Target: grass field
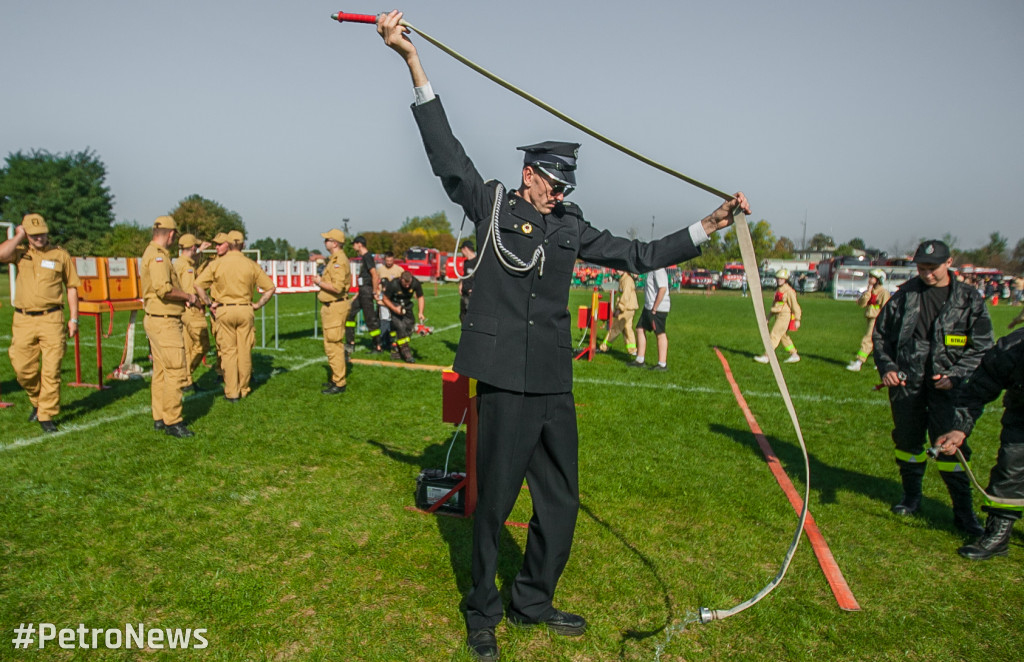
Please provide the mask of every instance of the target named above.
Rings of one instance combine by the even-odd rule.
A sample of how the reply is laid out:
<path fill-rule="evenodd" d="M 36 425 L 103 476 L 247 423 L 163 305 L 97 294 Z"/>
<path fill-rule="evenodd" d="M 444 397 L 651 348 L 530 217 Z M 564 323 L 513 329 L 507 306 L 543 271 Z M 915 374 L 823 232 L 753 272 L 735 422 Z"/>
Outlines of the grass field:
<path fill-rule="evenodd" d="M 356 365 L 344 396 L 321 396 L 325 365 L 321 341 L 312 338 L 312 295 L 280 296 L 280 350 L 255 350 L 253 395 L 235 406 L 219 397 L 212 374 L 200 367 L 197 383 L 210 390 L 187 398 L 184 415 L 197 436 L 179 441 L 151 431 L 148 381 L 114 382 L 108 391 L 67 387 L 74 376 L 73 351 L 65 358 L 61 433 L 43 436 L 5 358 L 0 361 L 0 394 L 15 405 L 0 415 L 0 660 L 468 660 L 459 605 L 469 586 L 470 521 L 411 512 L 416 475 L 423 468 L 442 468 L 454 427 L 441 422 L 441 377 L 433 372 Z M 701 606 L 725 610 L 754 594 L 776 574 L 797 518 L 773 478 L 729 388 L 713 348 L 720 347 L 763 430 L 802 494 L 803 460 L 769 369 L 750 360 L 760 349 L 749 302 L 733 293 L 673 295 L 668 373 L 629 370 L 621 348 L 576 367 L 582 505 L 574 549 L 557 595 L 557 606 L 587 616 L 591 628 L 583 638 L 561 638 L 539 630 L 497 629 L 505 661 L 655 660 L 722 660 L 1024 660 L 1023 530 L 1015 531 L 1010 557 L 976 564 L 954 554 L 964 540 L 952 527 L 947 494 L 934 468 L 927 474 L 922 514 L 902 520 L 888 513 L 901 491 L 892 456 L 889 410 L 873 369 L 854 374 L 842 369 L 856 349 L 863 326 L 860 308 L 816 295 L 803 296 L 804 325 L 794 337 L 804 361 L 784 367 L 811 455 L 811 511 L 863 610 L 840 612 L 805 538 L 782 585 L 755 607 L 725 621 L 678 627 Z M 149 628 L 207 628 L 205 650 L 63 650 L 52 640 L 44 650 L 15 650 L 9 637 L 21 622 L 105 629 L 143 623 Z M 427 316 L 437 333 L 412 341 L 420 363 L 450 365 L 458 339 L 458 298 L 452 286 L 427 287 Z M 996 454 L 999 408 L 993 404 L 974 435 L 975 469 L 986 478 Z M 526 530 L 509 526 L 504 537 L 498 583 L 509 584 L 521 560 Z M 107 371 L 120 357 L 127 315 L 117 315 L 114 335 L 102 342 Z M 85 379 L 95 379 L 93 321 L 82 322 Z M 0 311 L 0 348 L 9 345 L 12 309 L 6 301 Z M 991 310 L 999 336 L 1017 309 L 1001 306 Z M 511 519 L 529 520 L 529 494 L 525 491 Z M 452 455 L 452 468 L 462 468 L 461 437 Z M 572 307 L 589 302 L 588 292 L 574 292 Z M 140 330 L 138 357 L 146 355 Z"/>

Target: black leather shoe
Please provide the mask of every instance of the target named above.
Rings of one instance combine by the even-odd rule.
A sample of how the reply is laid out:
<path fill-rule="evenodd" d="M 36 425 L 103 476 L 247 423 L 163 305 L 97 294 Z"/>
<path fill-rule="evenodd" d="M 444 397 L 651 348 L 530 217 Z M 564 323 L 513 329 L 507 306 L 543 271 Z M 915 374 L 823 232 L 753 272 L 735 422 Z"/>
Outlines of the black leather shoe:
<path fill-rule="evenodd" d="M 183 422 L 180 422 L 175 424 L 166 426 L 164 430 L 165 434 L 178 438 L 185 438 L 194 436 L 194 434 L 191 430 L 187 428 Z"/>
<path fill-rule="evenodd" d="M 507 619 L 513 626 L 522 627 L 527 627 L 544 624 L 551 630 L 558 634 L 568 636 L 578 636 L 584 634 L 586 627 L 586 620 L 581 616 L 555 609 L 548 617 L 536 621 L 530 620 L 510 612 Z"/>
<path fill-rule="evenodd" d="M 494 628 L 490 628 L 472 629 L 468 630 L 467 643 L 470 652 L 475 660 L 486 662 L 495 662 L 501 659 Z"/>
<path fill-rule="evenodd" d="M 346 390 L 346 386 L 340 386 L 332 384 L 321 391 L 322 394 L 331 395 L 344 393 Z"/>
<path fill-rule="evenodd" d="M 1015 519 L 1014 520 L 989 514 L 984 533 L 978 540 L 971 544 L 961 547 L 957 551 L 962 557 L 974 560 L 986 560 L 995 556 L 1007 556 L 1010 536 Z"/>
<path fill-rule="evenodd" d="M 225 395 L 225 400 L 232 403 L 237 403 L 240 401 L 240 397 L 232 398 L 226 397 Z"/>
<path fill-rule="evenodd" d="M 38 421 L 43 431 L 47 433 L 53 433 L 58 431 L 58 427 L 51 419 L 46 421 Z"/>
<path fill-rule="evenodd" d="M 912 515 L 919 510 L 921 501 L 921 495 L 909 496 L 905 494 L 900 502 L 892 506 L 890 511 L 894 514 L 902 516 Z"/>
<path fill-rule="evenodd" d="M 163 431 L 167 427 L 163 420 L 154 420 L 153 427 L 155 431 Z"/>
<path fill-rule="evenodd" d="M 33 407 L 28 418 L 29 423 L 30 422 L 35 422 L 38 420 L 37 415 L 39 410 L 35 407 Z"/>
<path fill-rule="evenodd" d="M 640 368 L 645 367 L 645 363 L 640 363 L 634 359 L 631 360 L 626 363 L 628 367 Z"/>

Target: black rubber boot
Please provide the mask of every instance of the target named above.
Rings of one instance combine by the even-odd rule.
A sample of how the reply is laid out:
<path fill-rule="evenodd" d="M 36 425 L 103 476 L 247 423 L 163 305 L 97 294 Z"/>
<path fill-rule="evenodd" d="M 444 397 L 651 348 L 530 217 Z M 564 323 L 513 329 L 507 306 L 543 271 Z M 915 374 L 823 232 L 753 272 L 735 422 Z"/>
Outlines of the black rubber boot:
<path fill-rule="evenodd" d="M 980 524 L 973 509 L 972 489 L 969 479 L 964 472 L 941 472 L 944 481 L 951 498 L 954 518 L 954 526 L 974 538 L 981 536 L 985 533 L 985 529 Z"/>
<path fill-rule="evenodd" d="M 411 349 L 407 344 L 401 345 L 399 350 L 402 360 L 406 362 L 411 364 L 415 362 Z"/>
<path fill-rule="evenodd" d="M 986 560 L 995 556 L 1004 556 L 1008 554 L 1009 541 L 1015 519 L 998 516 L 994 514 L 989 514 L 983 535 L 972 544 L 961 547 L 957 550 L 959 555 L 972 560 Z"/>
<path fill-rule="evenodd" d="M 916 513 L 920 507 L 922 496 L 922 488 L 923 478 L 927 465 L 923 464 L 898 462 L 904 493 L 901 501 L 891 507 L 891 512 L 897 515 L 904 516 Z"/>

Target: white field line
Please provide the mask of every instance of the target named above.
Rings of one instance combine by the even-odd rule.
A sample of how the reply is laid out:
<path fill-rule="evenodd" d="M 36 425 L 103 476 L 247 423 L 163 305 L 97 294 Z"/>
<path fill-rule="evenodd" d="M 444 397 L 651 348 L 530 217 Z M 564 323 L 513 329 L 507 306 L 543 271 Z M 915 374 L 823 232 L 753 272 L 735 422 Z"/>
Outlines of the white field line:
<path fill-rule="evenodd" d="M 149 406 L 134 408 L 113 416 L 105 417 L 77 424 L 61 424 L 57 433 L 47 433 L 39 436 L 17 439 L 5 445 L 0 444 L 0 452 L 35 444 L 46 440 L 55 439 L 70 433 L 85 431 L 103 425 L 120 421 L 135 416 L 152 413 Z M 268 375 L 254 375 L 254 378 L 268 377 L 268 379 L 283 373 L 301 370 L 315 364 L 327 362 L 325 356 L 307 359 L 292 366 L 276 368 Z M 190 395 L 184 398 L 186 402 L 191 400 L 219 395 L 220 391 L 206 391 Z"/>
<path fill-rule="evenodd" d="M 574 383 L 602 385 L 626 388 L 645 388 L 659 390 L 669 390 L 687 393 L 697 393 L 713 395 L 732 395 L 731 389 L 718 389 L 700 386 L 687 386 L 675 384 L 640 383 L 592 378 L 575 378 Z M 791 393 L 792 399 L 817 403 L 829 403 L 847 405 L 871 405 L 888 407 L 889 403 L 887 398 L 883 396 L 877 398 L 835 397 L 826 395 Z M 773 399 L 781 397 L 778 392 L 743 391 L 744 397 L 765 398 Z"/>

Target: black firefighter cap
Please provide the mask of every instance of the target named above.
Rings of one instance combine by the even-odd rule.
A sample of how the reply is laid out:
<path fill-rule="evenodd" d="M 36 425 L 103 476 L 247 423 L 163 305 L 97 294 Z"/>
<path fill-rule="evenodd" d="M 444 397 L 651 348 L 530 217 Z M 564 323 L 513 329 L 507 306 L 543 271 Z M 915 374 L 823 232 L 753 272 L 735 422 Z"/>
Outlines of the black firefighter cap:
<path fill-rule="evenodd" d="M 580 144 L 554 141 L 546 141 L 538 144 L 516 147 L 525 152 L 524 164 L 538 168 L 550 178 L 568 186 L 576 187 L 575 170 Z"/>
<path fill-rule="evenodd" d="M 913 261 L 920 264 L 941 264 L 947 261 L 950 257 L 950 252 L 949 248 L 944 242 L 937 240 L 928 240 L 920 244 L 915 253 Z"/>

